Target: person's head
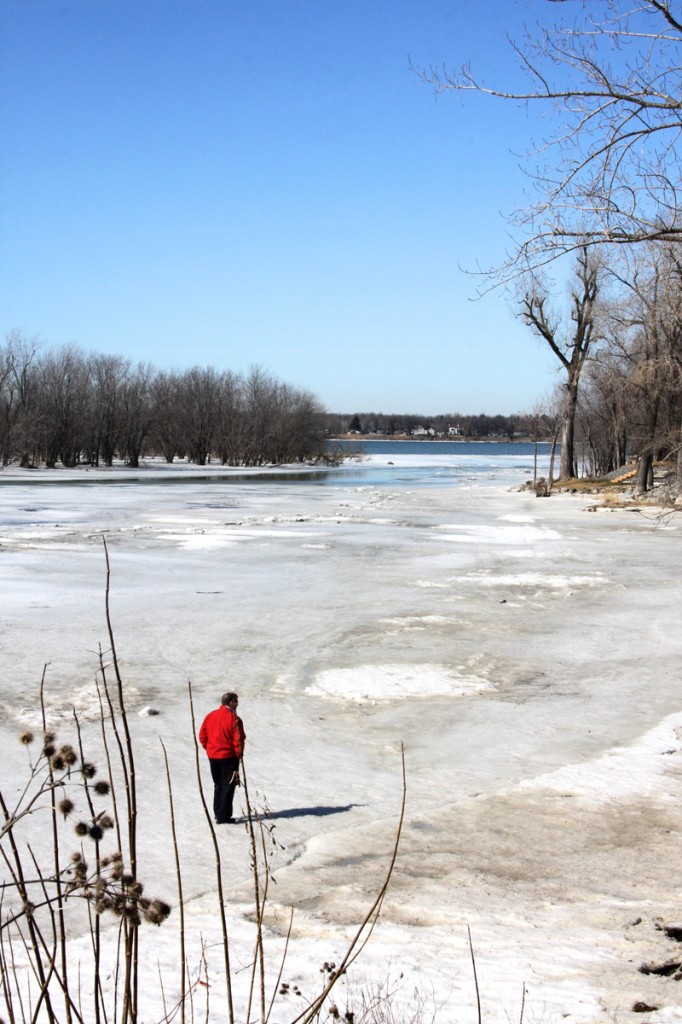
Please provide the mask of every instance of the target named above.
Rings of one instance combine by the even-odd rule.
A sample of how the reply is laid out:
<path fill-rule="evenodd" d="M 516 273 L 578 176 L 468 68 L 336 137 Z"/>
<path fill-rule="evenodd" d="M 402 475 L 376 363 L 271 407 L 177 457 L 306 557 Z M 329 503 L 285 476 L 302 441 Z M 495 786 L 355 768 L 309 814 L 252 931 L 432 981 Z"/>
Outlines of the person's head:
<path fill-rule="evenodd" d="M 221 698 L 221 704 L 229 707 L 235 711 L 238 704 L 238 697 L 237 693 L 229 691 L 223 694 Z"/>

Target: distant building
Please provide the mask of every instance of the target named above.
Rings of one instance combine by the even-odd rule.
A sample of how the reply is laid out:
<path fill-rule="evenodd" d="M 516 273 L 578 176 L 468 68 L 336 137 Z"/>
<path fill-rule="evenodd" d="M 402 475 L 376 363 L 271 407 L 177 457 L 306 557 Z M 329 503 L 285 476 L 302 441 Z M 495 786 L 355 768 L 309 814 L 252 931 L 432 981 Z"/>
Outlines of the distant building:
<path fill-rule="evenodd" d="M 456 426 L 448 426 L 448 436 L 462 436 L 462 428 L 458 425 Z"/>

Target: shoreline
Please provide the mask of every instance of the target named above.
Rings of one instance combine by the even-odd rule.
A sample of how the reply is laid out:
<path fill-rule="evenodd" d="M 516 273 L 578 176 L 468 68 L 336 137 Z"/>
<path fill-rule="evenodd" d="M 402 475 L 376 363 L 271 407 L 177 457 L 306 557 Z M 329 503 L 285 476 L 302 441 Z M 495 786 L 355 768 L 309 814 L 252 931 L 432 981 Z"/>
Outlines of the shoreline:
<path fill-rule="evenodd" d="M 261 466 L 229 466 L 214 462 L 202 466 L 179 459 L 171 463 L 159 457 L 142 458 L 138 467 L 132 468 L 120 460 L 115 460 L 112 466 L 93 466 L 85 464 L 73 467 L 56 466 L 49 468 L 43 465 L 38 467 L 20 467 L 15 465 L 0 468 L 0 483 L 26 483 L 30 481 L 97 482 L 111 482 L 113 477 L 120 481 L 142 479 L 150 477 L 156 480 L 171 479 L 181 477 L 189 480 L 223 476 L 227 478 L 251 478 L 257 476 L 270 479 L 279 474 L 284 478 L 299 474 L 311 475 L 344 468 L 318 464 L 300 463 L 272 464 Z"/>
<path fill-rule="evenodd" d="M 342 471 L 346 464 L 332 465 L 321 462 L 312 462 L 269 464 L 258 466 L 227 466 L 214 460 L 203 466 L 177 458 L 170 464 L 161 456 L 149 456 L 140 458 L 140 465 L 134 469 L 120 459 L 116 459 L 113 466 L 94 466 L 84 463 L 71 467 L 64 467 L 61 463 L 48 469 L 44 464 L 26 467 L 15 464 L 0 467 L 0 483 L 5 479 L 25 480 L 42 477 L 49 473 L 60 479 L 68 479 L 68 473 L 79 479 L 87 474 L 92 477 L 100 474 L 106 478 L 115 475 L 122 477 L 125 473 L 130 479 L 152 473 L 158 476 L 165 473 L 171 476 L 181 472 L 196 477 L 221 474 L 251 476 L 259 474 L 270 477 L 275 473 L 285 474 Z M 535 445 L 532 440 L 517 438 L 513 439 L 413 438 L 402 435 L 385 436 L 369 439 L 365 436 L 349 435 L 339 435 L 328 439 L 331 444 L 338 442 L 356 444 L 400 444 L 423 445 L 484 446 Z M 358 456 L 369 462 L 373 457 L 391 454 L 377 451 L 354 451 L 349 454 L 348 463 L 354 463 Z M 537 445 L 542 452 L 552 444 L 547 441 L 538 441 Z M 432 459 L 432 453 L 421 449 L 427 459 Z"/>
<path fill-rule="evenodd" d="M 329 438 L 330 441 L 348 441 L 360 443 L 393 443 L 408 442 L 416 444 L 450 443 L 457 444 L 534 444 L 551 446 L 552 440 L 538 439 L 537 442 L 528 437 L 517 437 L 513 438 L 503 437 L 469 438 L 460 436 L 454 437 L 437 436 L 433 437 L 414 437 L 402 434 L 385 435 L 342 434 Z"/>
<path fill-rule="evenodd" d="M 287 464 L 252 467 L 234 467 L 213 463 L 202 466 L 178 460 L 170 464 L 163 459 L 154 457 L 142 460 L 140 466 L 133 469 L 118 460 L 113 466 L 41 467 L 23 468 L 15 465 L 0 468 L 0 487 L 36 485 L 41 488 L 59 484 L 89 486 L 101 485 L 194 483 L 223 481 L 237 484 L 244 482 L 312 483 L 330 477 L 336 478 L 341 482 L 355 472 L 365 470 L 432 468 L 436 470 L 452 465 L 443 453 L 423 454 L 423 460 L 410 455 L 390 452 L 370 452 L 335 466 L 320 464 Z M 561 495 L 592 498 L 595 502 L 585 510 L 611 509 L 618 510 L 658 509 L 663 513 L 680 512 L 682 505 L 682 498 L 671 499 L 669 495 L 662 493 L 660 484 L 645 495 L 634 495 L 632 481 L 613 481 L 602 479 L 578 478 L 570 481 L 555 481 L 549 495 L 540 495 L 539 499 Z M 534 486 L 530 480 L 502 483 L 497 475 L 487 477 L 482 475 L 480 480 L 461 482 L 459 486 L 477 486 L 488 489 L 497 486 L 507 490 L 532 491 Z"/>
<path fill-rule="evenodd" d="M 338 464 L 316 463 L 287 463 L 258 466 L 227 466 L 214 461 L 203 466 L 183 460 L 175 460 L 172 464 L 160 457 L 141 458 L 139 467 L 133 469 L 118 459 L 112 467 L 83 465 L 72 467 L 22 467 L 15 465 L 0 468 L 0 485 L 56 482 L 73 483 L 107 483 L 129 481 L 154 481 L 223 479 L 228 480 L 311 480 L 332 475 L 340 479 L 360 470 L 400 467 L 438 469 L 444 466 L 467 466 L 468 453 L 435 451 L 426 452 L 420 442 L 414 442 L 420 447 L 399 453 L 370 451 L 354 453 Z M 510 454 L 510 466 L 514 467 L 515 454 Z M 466 461 L 452 463 L 453 457 Z M 523 452 L 530 459 L 533 455 Z"/>

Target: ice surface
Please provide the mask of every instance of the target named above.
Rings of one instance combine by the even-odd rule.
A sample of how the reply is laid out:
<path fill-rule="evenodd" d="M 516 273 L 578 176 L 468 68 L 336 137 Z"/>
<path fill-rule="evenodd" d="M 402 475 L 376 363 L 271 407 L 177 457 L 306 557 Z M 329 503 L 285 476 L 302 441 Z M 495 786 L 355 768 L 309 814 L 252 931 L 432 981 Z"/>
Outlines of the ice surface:
<path fill-rule="evenodd" d="M 203 940 L 212 971 L 220 972 L 213 855 L 196 791 L 187 681 L 202 716 L 225 689 L 237 688 L 248 735 L 246 770 L 254 798 L 276 829 L 267 944 L 276 965 L 291 909 L 296 912 L 284 979 L 310 996 L 319 986 L 322 963 L 336 960 L 384 876 L 400 804 L 400 747 L 404 743 L 408 780 L 407 816 L 398 861 L 380 924 L 344 984 L 351 988 L 393 986 L 406 1008 L 418 1000 L 446 1024 L 475 1019 L 476 1005 L 466 931 L 471 928 L 486 1022 L 517 1020 L 525 983 L 525 1021 L 629 1019 L 636 999 L 660 1007 L 655 1020 L 682 1020 L 677 982 L 637 973 L 639 962 L 669 957 L 679 948 L 654 927 L 657 918 L 676 916 L 677 841 L 682 827 L 682 715 L 679 680 L 682 534 L 679 522 L 617 510 L 588 515 L 580 496 L 556 495 L 545 501 L 509 488 L 529 475 L 524 460 L 491 463 L 487 471 L 438 456 L 437 469 L 453 472 L 436 486 L 414 457 L 391 456 L 392 467 L 368 461 L 369 484 L 351 466 L 327 482 L 262 477 L 223 485 L 214 467 L 196 476 L 156 466 L 139 474 L 53 473 L 0 475 L 0 696 L 3 793 L 16 793 L 26 769 L 17 731 L 40 722 L 37 692 L 44 665 L 47 718 L 71 739 L 73 707 L 97 739 L 97 650 L 105 647 L 103 534 L 112 560 L 111 608 L 137 752 L 142 812 L 141 877 L 153 872 L 154 892 L 176 902 L 161 740 L 170 758 L 190 926 L 190 962 L 198 966 Z M 244 830 L 238 827 L 218 834 L 225 857 L 233 939 L 244 963 L 251 955 L 249 851 Z M 153 994 L 157 992 L 157 958 L 173 992 L 177 914 L 154 934 Z M 142 1019 L 159 1017 L 151 995 Z M 275 1020 L 294 1016 L 296 996 Z"/>

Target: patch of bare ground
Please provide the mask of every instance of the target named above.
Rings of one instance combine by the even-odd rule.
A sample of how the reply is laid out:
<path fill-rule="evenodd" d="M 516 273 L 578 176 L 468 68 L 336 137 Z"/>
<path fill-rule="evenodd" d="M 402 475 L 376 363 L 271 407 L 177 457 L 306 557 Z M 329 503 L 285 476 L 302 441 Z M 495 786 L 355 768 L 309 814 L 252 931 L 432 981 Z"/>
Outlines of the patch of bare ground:
<path fill-rule="evenodd" d="M 586 511 L 596 511 L 600 509 L 615 509 L 636 511 L 656 509 L 666 513 L 682 510 L 682 496 L 678 493 L 675 468 L 668 462 L 656 463 L 654 474 L 654 485 L 648 492 L 637 494 L 635 488 L 637 469 L 634 465 L 625 466 L 604 477 L 584 477 L 555 480 L 550 487 L 544 477 L 534 483 L 528 482 L 525 489 L 534 490 L 538 497 L 548 497 L 553 493 L 567 493 L 581 495 L 593 495 L 599 498 L 599 502 L 586 507 Z"/>

